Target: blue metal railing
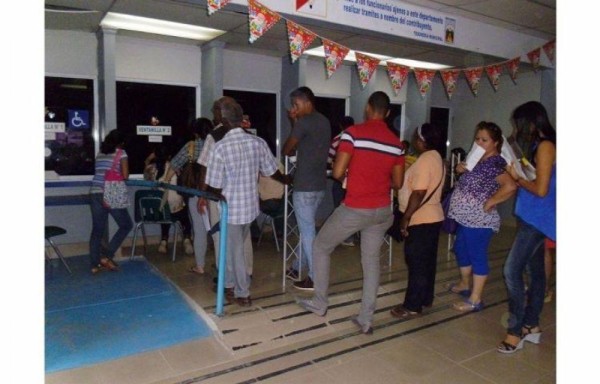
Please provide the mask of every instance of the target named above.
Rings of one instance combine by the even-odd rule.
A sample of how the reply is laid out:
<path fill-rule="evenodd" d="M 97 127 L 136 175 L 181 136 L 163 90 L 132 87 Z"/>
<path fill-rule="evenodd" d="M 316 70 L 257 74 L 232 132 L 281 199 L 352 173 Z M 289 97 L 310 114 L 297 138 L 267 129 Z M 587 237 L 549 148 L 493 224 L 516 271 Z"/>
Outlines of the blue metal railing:
<path fill-rule="evenodd" d="M 211 193 L 190 188 L 178 186 L 162 182 L 158 182 L 142 180 L 127 180 L 126 183 L 129 186 L 134 186 L 152 188 L 161 188 L 173 190 L 178 192 L 200 197 L 219 202 L 221 210 L 220 219 L 220 228 L 219 255 L 217 285 L 217 293 L 215 314 L 218 316 L 223 316 L 224 298 L 224 285 L 226 264 L 228 207 L 225 197 L 221 197 Z"/>

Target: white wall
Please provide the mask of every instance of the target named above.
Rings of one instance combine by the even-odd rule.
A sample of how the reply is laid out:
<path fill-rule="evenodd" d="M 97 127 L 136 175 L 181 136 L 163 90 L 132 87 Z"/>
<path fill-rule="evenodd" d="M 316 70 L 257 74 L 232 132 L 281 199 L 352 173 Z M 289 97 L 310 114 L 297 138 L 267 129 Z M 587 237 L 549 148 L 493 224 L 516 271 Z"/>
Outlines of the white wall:
<path fill-rule="evenodd" d="M 116 79 L 136 80 L 148 82 L 171 84 L 194 85 L 200 85 L 201 63 L 201 50 L 199 46 L 193 45 L 162 42 L 117 35 L 116 44 Z"/>
<path fill-rule="evenodd" d="M 481 76 L 478 95 L 474 97 L 463 75 L 459 77 L 457 89 L 449 102 L 438 74 L 434 80 L 432 92 L 432 105 L 450 108 L 453 119 L 451 123 L 450 148 L 460 146 L 468 150 L 472 144 L 475 126 L 482 120 L 494 122 L 501 128 L 505 136 L 509 136 L 512 131 L 510 116 L 515 107 L 523 103 L 532 100 L 540 101 L 541 91 L 541 73 L 528 72 L 519 74 L 517 78 L 517 84 L 513 83 L 508 74 L 502 74 L 498 91 L 494 91 L 486 75 Z"/>
<path fill-rule="evenodd" d="M 350 89 L 351 83 L 350 76 L 356 74 L 352 71 L 353 67 L 348 65 L 341 65 L 333 74 L 330 78 L 327 78 L 324 59 L 308 59 L 306 63 L 304 76 L 306 81 L 305 85 L 311 89 L 315 95 L 325 97 L 349 97 L 351 93 Z"/>
<path fill-rule="evenodd" d="M 225 49 L 223 53 L 223 89 L 229 89 L 255 91 L 262 91 L 279 92 L 281 88 L 281 59 L 277 57 L 266 56 L 244 52 L 238 52 Z"/>
<path fill-rule="evenodd" d="M 82 32 L 49 30 L 45 30 L 45 73 L 53 75 L 64 75 L 75 77 L 96 78 L 98 73 L 97 64 L 97 39 L 95 34 Z"/>

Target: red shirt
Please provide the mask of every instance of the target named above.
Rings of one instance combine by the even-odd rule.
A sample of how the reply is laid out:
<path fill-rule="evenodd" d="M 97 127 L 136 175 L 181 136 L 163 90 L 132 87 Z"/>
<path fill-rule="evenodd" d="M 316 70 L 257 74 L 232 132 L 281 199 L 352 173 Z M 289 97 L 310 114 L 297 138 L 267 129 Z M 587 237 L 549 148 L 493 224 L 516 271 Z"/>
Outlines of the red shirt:
<path fill-rule="evenodd" d="M 391 201 L 390 196 L 392 177 L 392 168 L 396 165 L 404 166 L 404 150 L 399 138 L 389 129 L 383 120 L 370 120 L 364 123 L 350 127 L 343 132 L 339 146 L 338 151 L 348 153 L 352 156 L 348 166 L 347 189 L 344 204 L 352 208 L 378 208 L 389 206 Z"/>

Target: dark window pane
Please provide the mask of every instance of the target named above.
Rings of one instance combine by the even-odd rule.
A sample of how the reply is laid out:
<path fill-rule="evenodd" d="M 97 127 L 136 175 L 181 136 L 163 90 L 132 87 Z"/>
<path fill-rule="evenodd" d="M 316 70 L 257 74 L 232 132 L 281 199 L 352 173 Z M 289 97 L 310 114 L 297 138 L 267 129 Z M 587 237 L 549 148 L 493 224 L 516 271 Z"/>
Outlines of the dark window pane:
<path fill-rule="evenodd" d="M 400 136 L 401 128 L 402 104 L 390 104 L 390 112 L 386 120 L 388 126 L 398 137 Z"/>
<path fill-rule="evenodd" d="M 160 144 L 149 142 L 149 136 L 137 134 L 137 125 L 151 125 L 151 117 L 158 117 L 160 126 L 171 126 L 171 136 L 162 136 L 162 145 L 166 145 L 170 153 L 174 153 L 185 144 L 187 140 L 191 139 L 189 127 L 196 116 L 196 91 L 194 87 L 128 82 L 117 82 L 117 128 L 125 134 L 127 138 L 125 148 L 129 157 L 130 173 L 135 174 L 142 174 L 144 167 L 144 159 Z"/>
<path fill-rule="evenodd" d="M 276 124 L 276 94 L 272 93 L 252 92 L 248 91 L 224 90 L 223 92 L 224 96 L 228 96 L 233 98 L 239 103 L 243 110 L 249 117 L 252 129 L 256 129 L 256 134 L 266 141 L 272 153 L 276 155 L 277 122 Z"/>
<path fill-rule="evenodd" d="M 345 112 L 346 100 L 343 98 L 315 97 L 315 108 L 326 117 L 329 119 L 331 127 L 331 138 L 335 137 L 336 135 L 340 133 L 340 125 L 341 119 L 345 116 Z"/>
<path fill-rule="evenodd" d="M 54 171 L 60 175 L 92 175 L 94 171 L 94 160 L 95 156 L 94 143 L 92 134 L 94 125 L 94 89 L 93 80 L 55 77 L 45 77 L 45 171 Z"/>
<path fill-rule="evenodd" d="M 443 142 L 446 143 L 448 134 L 449 118 L 449 108 L 434 107 L 430 107 L 430 123 L 435 126 L 441 128 L 443 137 Z M 446 156 L 447 146 L 444 144 L 442 148 L 440 148 L 444 157 Z"/>

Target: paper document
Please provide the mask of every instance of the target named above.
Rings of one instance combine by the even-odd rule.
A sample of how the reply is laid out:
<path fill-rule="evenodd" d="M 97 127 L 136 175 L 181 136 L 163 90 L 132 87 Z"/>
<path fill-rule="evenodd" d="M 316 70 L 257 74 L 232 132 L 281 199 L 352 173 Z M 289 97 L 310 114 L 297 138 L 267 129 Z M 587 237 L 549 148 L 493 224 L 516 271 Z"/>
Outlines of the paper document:
<path fill-rule="evenodd" d="M 517 173 L 520 177 L 530 181 L 536 180 L 536 171 L 534 167 L 529 162 L 525 157 L 521 149 L 518 144 L 513 137 L 508 138 L 504 138 L 504 142 L 509 144 L 502 146 L 502 151 L 501 156 L 506 160 L 509 165 L 513 164 Z"/>
<path fill-rule="evenodd" d="M 472 147 L 466 158 L 465 163 L 466 161 L 466 168 L 470 171 L 474 170 L 473 169 L 483 156 L 485 154 L 485 150 L 474 142 Z"/>

